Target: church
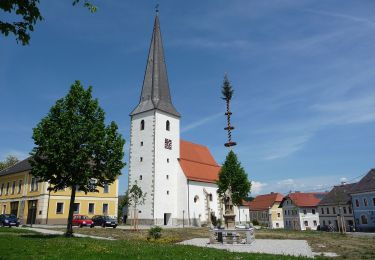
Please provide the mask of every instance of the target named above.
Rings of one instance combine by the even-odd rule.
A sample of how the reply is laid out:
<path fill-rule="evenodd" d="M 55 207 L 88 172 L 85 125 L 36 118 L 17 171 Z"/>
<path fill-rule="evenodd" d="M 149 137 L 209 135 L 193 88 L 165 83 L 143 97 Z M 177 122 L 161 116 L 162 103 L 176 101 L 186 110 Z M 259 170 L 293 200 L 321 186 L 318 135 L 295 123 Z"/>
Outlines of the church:
<path fill-rule="evenodd" d="M 131 118 L 129 165 L 129 189 L 136 183 L 146 195 L 144 204 L 137 206 L 137 213 L 130 209 L 128 218 L 130 222 L 136 213 L 139 224 L 154 225 L 189 225 L 198 226 L 209 223 L 212 215 L 218 218 L 222 215 L 223 206 L 218 196 L 216 183 L 220 168 L 208 148 L 205 146 L 180 139 L 180 114 L 175 107 L 172 102 L 168 80 L 158 14 L 156 13 L 143 84 L 140 97 L 139 103 L 130 114 Z"/>

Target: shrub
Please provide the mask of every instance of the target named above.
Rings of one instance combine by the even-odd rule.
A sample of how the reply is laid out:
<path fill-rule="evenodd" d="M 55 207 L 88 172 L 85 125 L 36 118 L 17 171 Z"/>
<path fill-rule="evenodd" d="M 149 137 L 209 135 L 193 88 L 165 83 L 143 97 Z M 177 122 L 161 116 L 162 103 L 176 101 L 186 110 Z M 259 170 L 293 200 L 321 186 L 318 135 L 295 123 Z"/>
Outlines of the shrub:
<path fill-rule="evenodd" d="M 254 219 L 253 221 L 252 219 L 252 223 L 255 227 L 255 225 L 259 225 L 259 224 L 258 220 Z"/>
<path fill-rule="evenodd" d="M 149 237 L 155 239 L 159 239 L 162 235 L 162 228 L 158 226 L 157 226 L 150 228 L 150 229 L 148 233 Z"/>

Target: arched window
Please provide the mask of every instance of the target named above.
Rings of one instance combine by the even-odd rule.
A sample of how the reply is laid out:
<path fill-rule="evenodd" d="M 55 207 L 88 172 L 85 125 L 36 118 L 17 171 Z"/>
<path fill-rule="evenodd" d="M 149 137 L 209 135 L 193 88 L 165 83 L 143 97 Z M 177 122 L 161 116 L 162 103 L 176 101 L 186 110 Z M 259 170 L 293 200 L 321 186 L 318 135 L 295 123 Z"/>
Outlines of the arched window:
<path fill-rule="evenodd" d="M 145 124 L 144 120 L 141 120 L 140 126 L 140 130 L 144 130 L 145 126 Z"/>
<path fill-rule="evenodd" d="M 199 200 L 199 196 L 197 194 L 194 198 L 194 203 L 197 203 Z"/>
<path fill-rule="evenodd" d="M 367 216 L 365 215 L 361 215 L 361 220 L 362 224 L 368 224 Z"/>
<path fill-rule="evenodd" d="M 166 122 L 166 130 L 169 131 L 170 131 L 170 123 L 168 119 Z"/>

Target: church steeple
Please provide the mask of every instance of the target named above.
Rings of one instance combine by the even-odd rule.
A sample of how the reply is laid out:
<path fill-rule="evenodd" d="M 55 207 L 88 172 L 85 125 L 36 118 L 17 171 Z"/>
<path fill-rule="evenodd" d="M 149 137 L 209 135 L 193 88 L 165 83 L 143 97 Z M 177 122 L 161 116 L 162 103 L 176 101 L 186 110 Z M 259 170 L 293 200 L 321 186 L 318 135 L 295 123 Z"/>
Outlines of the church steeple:
<path fill-rule="evenodd" d="M 148 57 L 140 101 L 138 105 L 130 115 L 138 114 L 150 110 L 157 109 L 166 112 L 175 116 L 180 117 L 180 115 L 172 104 L 168 80 L 163 48 L 159 19 L 157 9 L 155 17 L 152 37 Z"/>

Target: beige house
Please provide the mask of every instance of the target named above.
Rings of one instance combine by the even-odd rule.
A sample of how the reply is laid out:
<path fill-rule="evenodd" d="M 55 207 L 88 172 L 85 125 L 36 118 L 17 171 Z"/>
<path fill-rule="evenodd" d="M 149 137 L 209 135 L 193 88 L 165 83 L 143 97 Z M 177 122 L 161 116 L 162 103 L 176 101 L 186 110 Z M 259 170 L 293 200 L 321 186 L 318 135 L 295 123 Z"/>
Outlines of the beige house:
<path fill-rule="evenodd" d="M 250 213 L 250 221 L 256 220 L 261 225 L 266 226 L 270 228 L 283 228 L 284 226 L 282 209 L 279 206 L 283 198 L 283 194 L 271 192 L 270 194 L 266 194 L 257 196 L 254 200 L 249 203 Z"/>

